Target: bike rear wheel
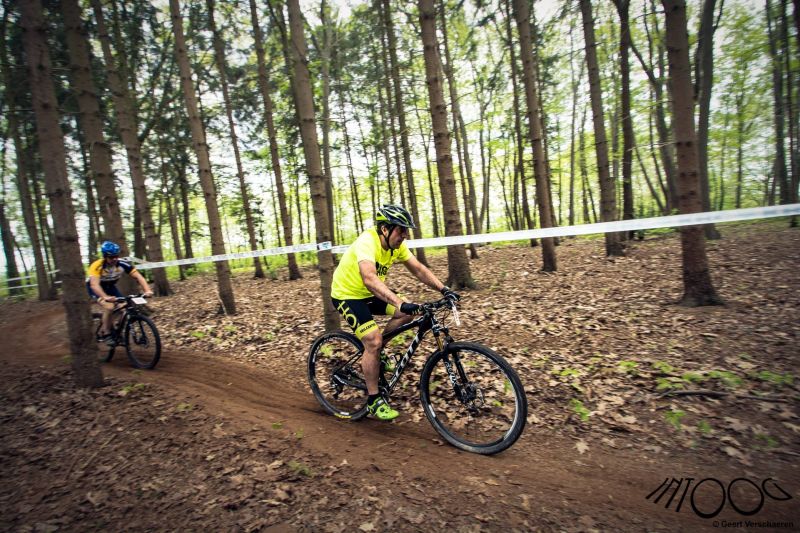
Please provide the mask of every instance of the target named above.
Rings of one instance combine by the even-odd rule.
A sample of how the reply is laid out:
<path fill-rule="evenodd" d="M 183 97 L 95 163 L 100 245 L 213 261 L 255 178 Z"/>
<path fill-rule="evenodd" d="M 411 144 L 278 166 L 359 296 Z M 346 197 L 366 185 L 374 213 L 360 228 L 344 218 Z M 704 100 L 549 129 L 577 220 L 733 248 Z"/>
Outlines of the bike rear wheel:
<path fill-rule="evenodd" d="M 161 345 L 160 337 L 157 329 L 152 320 L 147 317 L 139 316 L 130 319 L 125 330 L 125 346 L 130 363 L 136 368 L 143 369 L 153 369 L 160 359 Z"/>
<path fill-rule="evenodd" d="M 308 378 L 313 394 L 326 411 L 337 417 L 355 421 L 367 415 L 366 400 L 366 385 L 360 363 L 364 345 L 352 334 L 344 331 L 335 331 L 321 335 L 313 342 L 308 358 Z"/>
<path fill-rule="evenodd" d="M 466 451 L 488 455 L 500 452 L 508 448 L 519 438 L 525 425 L 527 416 L 527 402 L 522 384 L 516 373 L 504 359 L 488 348 L 479 344 L 466 342 L 449 343 L 446 351 L 434 354 L 426 363 L 420 378 L 420 397 L 426 417 L 440 435 L 451 444 Z"/>

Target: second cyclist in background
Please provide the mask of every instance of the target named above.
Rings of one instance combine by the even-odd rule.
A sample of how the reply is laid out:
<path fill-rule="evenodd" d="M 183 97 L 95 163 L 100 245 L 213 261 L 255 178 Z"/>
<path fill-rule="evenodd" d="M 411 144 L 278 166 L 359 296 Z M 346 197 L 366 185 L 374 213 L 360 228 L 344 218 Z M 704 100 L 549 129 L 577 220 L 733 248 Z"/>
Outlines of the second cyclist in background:
<path fill-rule="evenodd" d="M 420 305 L 403 300 L 384 284 L 389 268 L 396 261 L 400 261 L 419 280 L 433 289 L 454 300 L 460 299 L 459 295 L 446 286 L 424 265 L 417 260 L 404 242 L 409 236 L 409 230 L 416 228 L 408 211 L 400 205 L 384 205 L 376 215 L 374 227 L 363 232 L 347 249 L 334 273 L 331 293 L 333 304 L 364 345 L 362 365 L 368 392 L 367 404 L 370 414 L 381 420 L 392 420 L 400 414 L 379 394 L 378 379 L 380 366 L 379 354 L 383 346 L 382 333 L 372 315 L 387 315 L 391 317 L 385 328 L 387 332 L 411 321 L 413 316 L 423 312 Z"/>

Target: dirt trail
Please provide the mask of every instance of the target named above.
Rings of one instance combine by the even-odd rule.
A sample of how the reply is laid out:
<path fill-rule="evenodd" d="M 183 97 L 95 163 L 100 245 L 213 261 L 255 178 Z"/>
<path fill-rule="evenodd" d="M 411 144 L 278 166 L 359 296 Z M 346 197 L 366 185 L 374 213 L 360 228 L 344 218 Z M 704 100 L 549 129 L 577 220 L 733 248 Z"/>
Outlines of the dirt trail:
<path fill-rule="evenodd" d="M 268 370 L 211 354 L 174 350 L 167 339 L 157 371 L 132 373 L 124 354 L 117 354 L 113 362 L 104 366 L 106 375 L 153 384 L 167 391 L 178 391 L 240 429 L 267 428 L 277 422 L 304 437 L 297 442 L 303 453 L 332 464 L 349 463 L 348 478 L 365 487 L 378 485 L 390 475 L 403 480 L 419 480 L 441 488 L 440 493 L 426 495 L 426 506 L 432 509 L 445 504 L 476 516 L 475 525 L 490 528 L 498 522 L 481 523 L 481 513 L 488 512 L 501 517 L 504 527 L 579 530 L 684 530 L 713 529 L 715 521 L 698 517 L 687 504 L 678 512 L 663 508 L 666 498 L 657 505 L 645 498 L 667 478 L 716 478 L 726 482 L 742 476 L 760 480 L 774 476 L 775 472 L 757 468 L 744 472 L 739 466 L 685 453 L 671 457 L 646 451 L 634 446 L 623 451 L 593 447 L 581 455 L 572 440 L 529 424 L 519 442 L 505 453 L 492 457 L 472 455 L 442 444 L 426 419 L 415 423 L 406 416 L 391 425 L 371 420 L 348 424 L 324 414 L 304 383 L 286 383 Z M 4 320 L 0 332 L 5 340 L 0 356 L 5 362 L 28 365 L 63 366 L 62 356 L 66 353 L 64 315 L 59 304 L 30 304 L 20 316 Z M 768 500 L 757 519 L 800 523 L 797 505 Z M 716 506 L 713 491 L 698 491 L 695 498 L 701 508 L 712 509 Z M 738 521 L 744 519 L 728 506 L 714 520 Z"/>

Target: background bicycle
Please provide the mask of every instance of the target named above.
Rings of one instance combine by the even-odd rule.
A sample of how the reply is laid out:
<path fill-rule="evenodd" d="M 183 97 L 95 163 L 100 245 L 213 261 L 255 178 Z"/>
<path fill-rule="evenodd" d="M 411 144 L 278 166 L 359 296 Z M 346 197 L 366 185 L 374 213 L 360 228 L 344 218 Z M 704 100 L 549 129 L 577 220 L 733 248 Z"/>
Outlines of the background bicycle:
<path fill-rule="evenodd" d="M 105 363 L 112 360 L 117 347 L 124 346 L 131 365 L 140 369 L 153 369 L 159 361 L 161 352 L 161 343 L 158 331 L 153 321 L 143 314 L 142 306 L 147 303 L 143 295 L 131 295 L 116 298 L 116 307 L 112 315 L 113 326 L 110 340 L 104 342 L 100 349 L 100 360 Z M 92 317 L 98 323 L 95 334 L 99 341 L 102 313 L 93 313 Z"/>
<path fill-rule="evenodd" d="M 483 454 L 494 454 L 509 448 L 521 435 L 527 419 L 527 400 L 519 376 L 504 359 L 489 348 L 478 343 L 453 341 L 446 322 L 449 317 L 458 323 L 458 311 L 454 302 L 444 299 L 423 305 L 423 315 L 383 336 L 386 343 L 405 332 L 416 328 L 416 334 L 402 357 L 394 361 L 394 372 L 386 372 L 386 360 L 381 361 L 380 392 L 388 397 L 397 386 L 406 367 L 426 334 L 432 332 L 438 347 L 426 360 L 419 377 L 419 396 L 425 415 L 436 431 L 449 443 L 463 450 Z M 347 420 L 358 420 L 366 416 L 366 386 L 360 364 L 364 345 L 351 333 L 339 330 L 322 334 L 313 342 L 308 358 L 308 379 L 315 397 L 329 413 Z"/>

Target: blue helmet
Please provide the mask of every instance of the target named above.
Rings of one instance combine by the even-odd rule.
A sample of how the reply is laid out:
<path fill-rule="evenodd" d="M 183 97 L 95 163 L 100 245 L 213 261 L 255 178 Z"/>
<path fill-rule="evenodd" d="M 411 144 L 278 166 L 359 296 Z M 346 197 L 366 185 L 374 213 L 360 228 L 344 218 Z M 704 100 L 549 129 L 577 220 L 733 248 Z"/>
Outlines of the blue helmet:
<path fill-rule="evenodd" d="M 121 250 L 119 245 L 111 241 L 104 241 L 101 246 L 101 252 L 104 257 L 109 256 L 118 256 Z"/>

